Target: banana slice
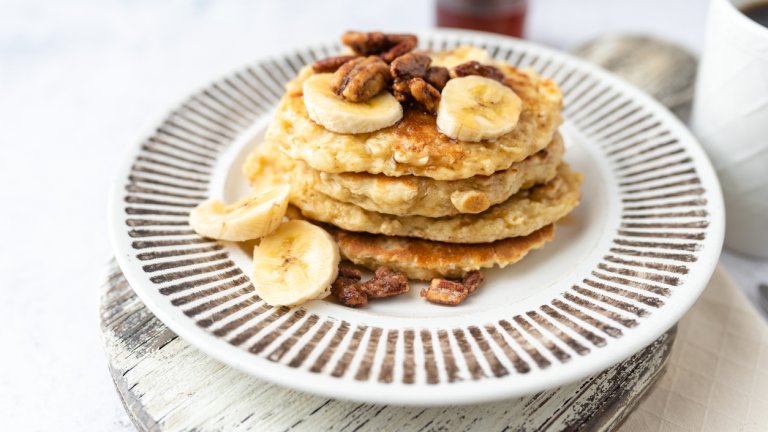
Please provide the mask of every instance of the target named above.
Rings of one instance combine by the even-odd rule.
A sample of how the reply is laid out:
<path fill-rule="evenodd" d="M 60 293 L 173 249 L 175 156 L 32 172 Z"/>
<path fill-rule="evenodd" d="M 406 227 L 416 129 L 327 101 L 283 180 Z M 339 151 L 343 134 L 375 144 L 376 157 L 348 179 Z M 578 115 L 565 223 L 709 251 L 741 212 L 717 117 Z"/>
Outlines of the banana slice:
<path fill-rule="evenodd" d="M 436 120 L 439 131 L 452 138 L 460 140 L 474 142 L 496 138 L 512 131 L 517 124 L 522 108 L 522 101 L 512 89 L 495 80 L 478 76 L 467 76 L 449 80 L 442 92 Z"/>
<path fill-rule="evenodd" d="M 286 211 L 290 187 L 286 185 L 281 185 L 270 189 L 258 191 L 230 205 L 226 205 L 218 200 L 209 200 L 200 204 L 190 212 L 189 222 L 194 231 L 203 236 L 220 240 L 235 241 L 244 241 L 260 238 L 275 230 L 280 224 Z"/>
<path fill-rule="evenodd" d="M 308 222 L 300 220 L 293 220 L 283 224 L 273 232 L 262 239 L 259 246 L 255 247 L 253 257 L 254 261 L 252 279 L 258 295 L 267 303 L 274 306 L 299 304 L 314 299 L 323 298 L 330 294 L 330 286 L 337 277 L 340 258 L 338 245 L 325 230 Z"/>
<path fill-rule="evenodd" d="M 309 117 L 314 121 L 332 132 L 354 134 L 372 132 L 393 125 L 402 118 L 403 112 L 401 105 L 390 92 L 384 92 L 365 102 L 355 103 L 349 102 L 331 92 L 330 81 L 332 74 L 328 73 L 312 75 L 303 82 L 303 98 Z"/>

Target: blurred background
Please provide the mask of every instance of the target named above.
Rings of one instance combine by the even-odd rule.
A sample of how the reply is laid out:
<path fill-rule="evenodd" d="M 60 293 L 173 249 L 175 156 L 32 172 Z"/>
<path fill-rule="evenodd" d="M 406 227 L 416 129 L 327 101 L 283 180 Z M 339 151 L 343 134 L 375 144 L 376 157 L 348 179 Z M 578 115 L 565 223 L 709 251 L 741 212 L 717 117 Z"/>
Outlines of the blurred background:
<path fill-rule="evenodd" d="M 131 0 L 2 0 L 0 16 L 0 197 L 4 206 L 0 226 L 0 312 L 4 319 L 0 331 L 6 343 L 0 365 L 0 408 L 3 430 L 49 430 L 116 431 L 133 429 L 113 388 L 103 354 L 98 327 L 99 282 L 111 252 L 106 226 L 107 197 L 112 177 L 127 148 L 135 144 L 144 130 L 184 97 L 214 79 L 257 58 L 321 40 L 332 40 L 348 29 L 416 32 L 434 27 L 436 21 L 434 0 L 389 0 L 375 3 L 352 0 L 301 1 L 293 0 L 171 0 L 167 1 Z M 672 41 L 698 54 L 703 48 L 707 0 L 530 0 L 524 37 L 536 42 L 569 51 L 597 36 L 621 32 L 653 35 Z"/>

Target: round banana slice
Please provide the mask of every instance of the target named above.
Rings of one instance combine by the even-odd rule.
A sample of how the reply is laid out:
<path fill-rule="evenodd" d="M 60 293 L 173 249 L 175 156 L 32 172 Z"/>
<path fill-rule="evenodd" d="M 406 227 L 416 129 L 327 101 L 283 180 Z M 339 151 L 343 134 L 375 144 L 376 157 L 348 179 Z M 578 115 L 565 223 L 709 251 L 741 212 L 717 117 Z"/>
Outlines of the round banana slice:
<path fill-rule="evenodd" d="M 403 117 L 403 111 L 401 105 L 390 92 L 383 92 L 367 101 L 356 103 L 349 102 L 333 93 L 330 84 L 332 74 L 326 73 L 313 75 L 303 82 L 303 100 L 309 117 L 315 122 L 333 132 L 349 134 L 368 133 L 393 125 Z"/>
<path fill-rule="evenodd" d="M 522 102 L 519 96 L 510 88 L 495 80 L 478 76 L 467 76 L 449 80 L 441 94 L 441 101 L 438 108 L 436 122 L 439 131 L 452 138 L 464 141 L 475 142 L 497 138 L 512 131 L 517 124 L 522 110 Z"/>
<path fill-rule="evenodd" d="M 227 205 L 218 200 L 209 200 L 200 204 L 191 211 L 189 221 L 192 228 L 201 236 L 222 240 L 233 241 L 245 241 L 260 238 L 275 230 L 280 224 L 286 211 L 290 189 L 289 185 L 282 185 L 264 190 L 257 191 L 233 204 Z"/>
<path fill-rule="evenodd" d="M 338 245 L 328 232 L 317 226 L 303 220 L 293 220 L 283 224 L 273 232 L 262 239 L 259 245 L 255 247 L 253 257 L 253 270 L 252 279 L 258 295 L 267 303 L 274 306 L 295 305 L 314 299 L 324 298 L 330 294 L 330 286 L 337 277 L 340 258 Z"/>

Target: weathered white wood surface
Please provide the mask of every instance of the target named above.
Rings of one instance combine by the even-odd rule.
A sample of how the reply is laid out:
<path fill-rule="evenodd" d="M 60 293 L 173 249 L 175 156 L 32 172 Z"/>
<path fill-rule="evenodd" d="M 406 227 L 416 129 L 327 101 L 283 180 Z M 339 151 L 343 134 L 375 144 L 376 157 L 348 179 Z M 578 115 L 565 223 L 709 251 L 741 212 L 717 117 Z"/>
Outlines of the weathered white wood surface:
<path fill-rule="evenodd" d="M 578 383 L 514 400 L 462 407 L 416 408 L 375 405 L 335 400 L 306 394 L 267 383 L 237 371 L 203 354 L 179 338 L 159 321 L 137 298 L 113 261 L 103 288 L 101 323 L 111 373 L 128 412 L 139 430 L 158 431 L 279 430 L 310 431 L 325 430 L 344 431 L 417 430 L 421 431 L 462 430 L 494 431 L 517 430 L 613 430 L 660 374 L 674 339 L 674 329 L 647 348 L 621 364 Z"/>

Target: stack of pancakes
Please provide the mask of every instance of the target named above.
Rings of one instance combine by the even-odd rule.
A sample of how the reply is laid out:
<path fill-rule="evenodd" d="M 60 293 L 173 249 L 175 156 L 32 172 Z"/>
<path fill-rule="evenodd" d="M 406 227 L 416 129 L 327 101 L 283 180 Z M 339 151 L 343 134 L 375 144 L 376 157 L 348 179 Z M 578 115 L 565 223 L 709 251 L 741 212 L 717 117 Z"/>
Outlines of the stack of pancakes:
<path fill-rule="evenodd" d="M 313 74 L 311 67 L 303 69 L 297 78 L 287 84 L 286 90 L 268 130 L 265 144 L 258 146 L 245 163 L 244 172 L 255 188 L 284 183 L 291 184 L 290 200 L 300 217 L 324 223 L 337 240 L 342 256 L 359 265 L 372 269 L 385 265 L 403 272 L 413 279 L 426 280 L 436 277 L 459 277 L 470 271 L 497 265 L 503 267 L 516 261 L 553 238 L 554 223 L 569 213 L 579 203 L 581 176 L 562 162 L 564 146 L 557 129 L 561 123 L 562 96 L 557 84 L 530 71 L 499 65 L 524 105 L 515 130 L 492 141 L 466 142 L 449 138 L 438 131 L 435 116 L 414 108 L 405 108 L 403 118 L 393 126 L 365 134 L 341 134 L 330 131 L 310 119 L 303 102 L 302 83 Z"/>

